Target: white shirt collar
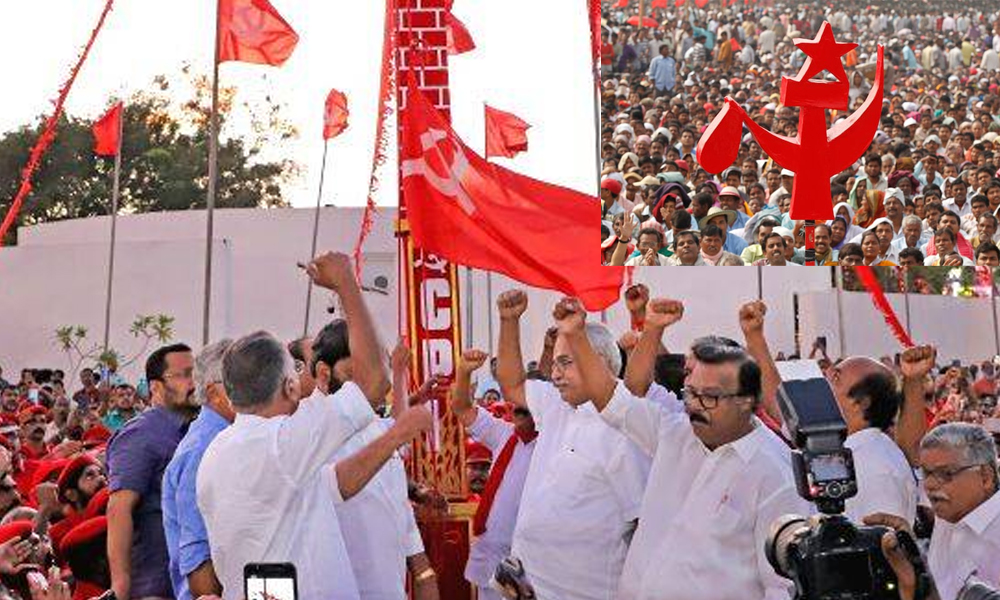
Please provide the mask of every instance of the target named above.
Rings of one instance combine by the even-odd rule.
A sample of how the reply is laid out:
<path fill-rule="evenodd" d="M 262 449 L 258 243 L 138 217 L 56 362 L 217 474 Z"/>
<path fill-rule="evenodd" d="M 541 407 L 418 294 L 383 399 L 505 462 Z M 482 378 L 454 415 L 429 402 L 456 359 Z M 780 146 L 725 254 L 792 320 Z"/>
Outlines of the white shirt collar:
<path fill-rule="evenodd" d="M 983 534 L 989 525 L 1000 518 L 1000 492 L 995 492 L 992 496 L 965 516 L 961 521 L 979 535 Z"/>
<path fill-rule="evenodd" d="M 853 449 L 872 442 L 879 438 L 880 434 L 885 435 L 882 431 L 875 427 L 869 427 L 848 435 L 844 443 L 845 447 Z"/>

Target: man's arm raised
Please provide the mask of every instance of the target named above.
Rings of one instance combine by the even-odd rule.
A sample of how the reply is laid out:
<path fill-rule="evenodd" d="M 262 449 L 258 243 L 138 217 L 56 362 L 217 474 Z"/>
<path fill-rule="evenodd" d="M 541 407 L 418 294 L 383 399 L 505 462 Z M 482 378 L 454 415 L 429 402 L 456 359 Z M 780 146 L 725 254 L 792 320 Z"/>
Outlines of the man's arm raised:
<path fill-rule="evenodd" d="M 307 265 L 303 266 L 316 285 L 329 289 L 337 293 L 340 299 L 348 329 L 349 344 L 352 361 L 352 381 L 358 385 L 373 406 L 381 407 L 389 390 L 390 384 L 387 370 L 382 357 L 382 352 L 375 329 L 354 275 L 350 260 L 345 254 L 328 252 L 317 257 Z"/>
<path fill-rule="evenodd" d="M 744 335 L 747 351 L 757 363 L 762 372 L 762 406 L 768 416 L 779 424 L 783 422 L 777 399 L 777 391 L 781 383 L 781 378 L 771 354 L 763 329 L 766 312 L 766 305 L 761 301 L 753 301 L 743 305 L 739 312 L 739 322 Z"/>
<path fill-rule="evenodd" d="M 566 297 L 558 302 L 553 313 L 559 332 L 566 342 L 581 378 L 584 391 L 598 410 L 603 410 L 613 396 L 617 382 L 615 376 L 594 349 L 586 335 L 586 312 L 578 299 Z"/>
<path fill-rule="evenodd" d="M 919 444 L 928 429 L 925 414 L 924 389 L 928 373 L 933 369 L 936 359 L 936 348 L 925 345 L 904 350 L 900 358 L 900 369 L 903 379 L 903 401 L 895 428 L 895 440 L 911 465 L 917 465 Z"/>
<path fill-rule="evenodd" d="M 517 406 L 526 408 L 525 389 L 526 375 L 521 351 L 520 334 L 520 319 L 527 307 L 527 294 L 522 290 L 516 289 L 503 292 L 497 297 L 497 306 L 500 318 L 500 326 L 497 359 L 497 378 L 503 397 Z"/>
<path fill-rule="evenodd" d="M 482 367 L 487 358 L 487 354 L 481 350 L 473 349 L 463 351 L 456 369 L 455 379 L 452 387 L 451 402 L 451 408 L 461 424 L 465 427 L 470 427 L 474 422 L 477 416 L 477 411 L 472 401 L 471 394 L 471 376 L 473 372 Z"/>
<path fill-rule="evenodd" d="M 646 396 L 653 379 L 657 357 L 662 347 L 661 341 L 664 330 L 680 320 L 683 316 L 684 306 L 680 301 L 656 298 L 650 301 L 645 305 L 643 331 L 635 348 L 629 358 L 625 375 L 625 385 L 632 394 L 638 397 Z"/>

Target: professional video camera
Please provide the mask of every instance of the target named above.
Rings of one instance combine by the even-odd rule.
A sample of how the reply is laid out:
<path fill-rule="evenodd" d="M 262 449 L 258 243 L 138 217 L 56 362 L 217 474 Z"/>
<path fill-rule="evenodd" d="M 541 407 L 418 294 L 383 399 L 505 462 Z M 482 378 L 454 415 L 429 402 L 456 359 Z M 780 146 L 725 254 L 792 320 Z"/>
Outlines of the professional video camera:
<path fill-rule="evenodd" d="M 881 550 L 881 538 L 888 528 L 877 526 L 868 527 L 855 525 L 843 515 L 846 500 L 857 494 L 857 484 L 851 451 L 843 445 L 848 431 L 832 391 L 815 361 L 785 361 L 778 364 L 783 382 L 778 391 L 778 400 L 785 421 L 798 449 L 793 452 L 793 470 L 799 494 L 816 505 L 820 513 L 809 518 L 793 515 L 783 516 L 773 524 L 765 549 L 767 558 L 778 574 L 796 582 L 796 600 L 898 600 L 896 577 Z M 920 556 L 909 534 L 902 533 L 899 541 L 911 556 Z"/>

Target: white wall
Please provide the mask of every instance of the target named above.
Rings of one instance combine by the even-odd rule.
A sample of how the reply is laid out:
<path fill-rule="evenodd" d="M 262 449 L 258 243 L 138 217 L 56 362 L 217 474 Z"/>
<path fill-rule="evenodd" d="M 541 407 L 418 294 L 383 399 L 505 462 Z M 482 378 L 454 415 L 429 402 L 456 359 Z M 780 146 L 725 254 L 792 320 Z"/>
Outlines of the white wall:
<path fill-rule="evenodd" d="M 21 245 L 0 250 L 0 363 L 9 374 L 24 366 L 67 367 L 66 359 L 54 343 L 53 331 L 61 325 L 84 325 L 95 343 L 102 337 L 109 223 L 106 218 L 51 223 L 20 230 Z M 217 210 L 215 224 L 212 327 L 213 340 L 265 328 L 285 340 L 302 334 L 307 281 L 295 265 L 308 256 L 313 216 L 312 209 L 244 210 Z M 758 297 L 758 276 L 769 308 L 766 331 L 775 351 L 795 351 L 795 298 L 798 294 L 801 347 L 806 354 L 815 336 L 826 334 L 832 354 L 839 351 L 838 310 L 828 268 L 729 269 L 638 269 L 635 280 L 647 283 L 655 294 L 686 301 L 686 318 L 668 333 L 665 341 L 672 350 L 683 351 L 698 335 L 718 334 L 741 339 L 736 313 L 741 303 Z M 201 339 L 204 233 L 203 211 L 127 215 L 119 218 L 111 345 L 128 355 L 138 350 L 138 343 L 126 330 L 137 314 L 164 313 L 176 317 L 176 339 L 197 346 Z M 911 296 L 911 324 L 915 340 L 936 342 L 943 358 L 982 359 L 996 352 L 989 301 Z M 391 229 L 396 210 L 387 208 L 378 217 L 366 247 L 365 282 L 381 274 L 390 280 L 389 294 L 365 293 L 384 344 L 391 344 L 397 336 L 396 242 Z M 464 344 L 489 349 L 495 346 L 499 328 L 493 310 L 496 296 L 517 284 L 502 276 L 473 271 L 470 285 L 465 267 L 460 269 Z M 899 348 L 865 293 L 842 294 L 846 352 L 879 355 L 897 352 Z M 356 208 L 323 208 L 318 248 L 351 252 L 363 211 Z M 531 289 L 523 331 L 526 357 L 537 356 L 558 293 Z M 328 319 L 329 294 L 314 289 L 310 320 L 313 333 Z M 618 332 L 628 328 L 624 306 L 614 306 L 602 316 Z M 890 294 L 901 320 L 906 320 L 902 296 Z"/>

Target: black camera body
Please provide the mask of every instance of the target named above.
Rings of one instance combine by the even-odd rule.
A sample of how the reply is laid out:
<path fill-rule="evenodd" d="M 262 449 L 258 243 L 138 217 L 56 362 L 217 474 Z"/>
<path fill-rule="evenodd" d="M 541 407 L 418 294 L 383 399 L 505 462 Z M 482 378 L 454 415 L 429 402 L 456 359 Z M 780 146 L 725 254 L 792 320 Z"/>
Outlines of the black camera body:
<path fill-rule="evenodd" d="M 881 550 L 881 539 L 888 528 L 857 526 L 843 515 L 846 500 L 858 493 L 852 454 L 844 445 L 847 429 L 832 390 L 816 364 L 808 361 L 793 361 L 780 366 L 783 381 L 778 391 L 778 401 L 785 421 L 798 449 L 792 452 L 793 471 L 799 495 L 817 506 L 819 514 L 808 518 L 788 514 L 773 523 L 765 550 L 766 556 L 778 574 L 794 581 L 796 586 L 796 600 L 898 600 L 897 581 Z"/>

